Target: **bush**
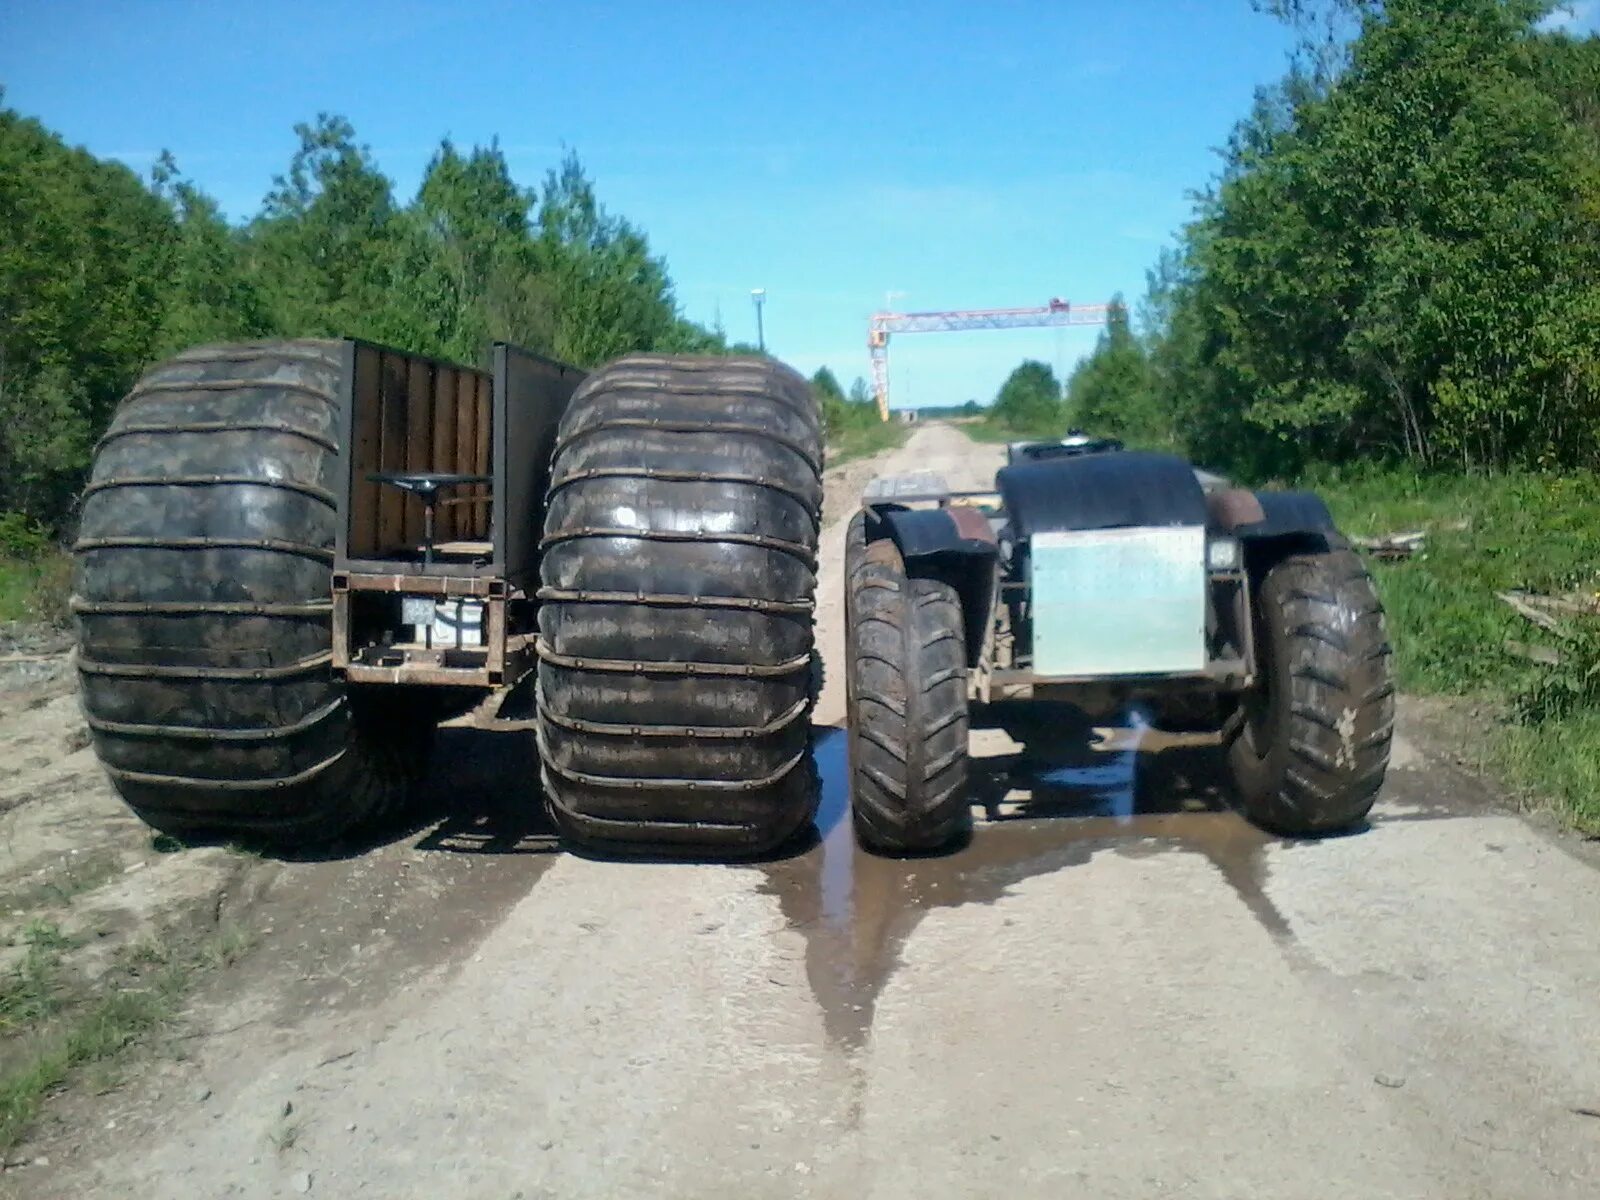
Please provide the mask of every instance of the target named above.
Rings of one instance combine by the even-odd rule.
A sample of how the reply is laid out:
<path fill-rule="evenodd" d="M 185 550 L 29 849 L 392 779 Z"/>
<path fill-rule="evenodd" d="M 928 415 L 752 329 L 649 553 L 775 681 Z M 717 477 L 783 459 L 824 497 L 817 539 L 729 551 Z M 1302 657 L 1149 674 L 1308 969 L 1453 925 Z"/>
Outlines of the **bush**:
<path fill-rule="evenodd" d="M 44 555 L 51 548 L 51 541 L 45 528 L 21 512 L 0 512 L 0 556 L 31 561 Z"/>

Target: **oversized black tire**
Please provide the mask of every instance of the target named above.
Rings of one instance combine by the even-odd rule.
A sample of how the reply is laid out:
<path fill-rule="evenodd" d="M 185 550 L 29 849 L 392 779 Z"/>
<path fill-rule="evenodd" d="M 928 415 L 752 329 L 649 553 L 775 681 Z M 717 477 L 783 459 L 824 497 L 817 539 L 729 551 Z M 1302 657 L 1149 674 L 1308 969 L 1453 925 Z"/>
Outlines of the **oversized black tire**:
<path fill-rule="evenodd" d="M 1362 821 L 1374 803 L 1387 770 L 1394 720 L 1392 658 L 1383 609 L 1364 564 L 1352 550 L 1337 548 L 1287 557 L 1267 572 L 1256 599 L 1257 687 L 1243 699 L 1244 719 L 1228 755 L 1246 817 L 1263 828 L 1289 836 L 1315 836 L 1343 831 Z"/>
<path fill-rule="evenodd" d="M 858 514 L 847 533 L 846 623 L 847 693 L 852 814 L 858 840 L 869 850 L 891 854 L 926 853 L 945 849 L 963 840 L 972 828 L 967 776 L 969 724 L 966 662 L 962 612 L 955 588 L 940 579 L 910 577 L 892 540 L 866 542 L 863 519 Z"/>
<path fill-rule="evenodd" d="M 224 837 L 283 845 L 320 841 L 340 835 L 398 805 L 421 768 L 430 725 L 388 696 L 357 696 L 331 673 L 331 582 L 339 457 L 340 345 L 332 342 L 300 341 L 199 347 L 149 371 L 122 403 L 96 453 L 82 508 L 75 591 L 82 704 L 97 754 L 120 794 L 148 824 L 179 837 Z"/>
<path fill-rule="evenodd" d="M 821 429 L 816 403 L 802 377 L 770 359 L 635 355 L 595 372 L 575 393 L 558 430 L 542 550 L 537 687 L 538 727 L 546 805 L 556 826 L 571 842 L 606 853 L 690 852 L 742 857 L 771 851 L 809 822 L 818 794 L 810 754 L 815 564 L 821 496 Z"/>

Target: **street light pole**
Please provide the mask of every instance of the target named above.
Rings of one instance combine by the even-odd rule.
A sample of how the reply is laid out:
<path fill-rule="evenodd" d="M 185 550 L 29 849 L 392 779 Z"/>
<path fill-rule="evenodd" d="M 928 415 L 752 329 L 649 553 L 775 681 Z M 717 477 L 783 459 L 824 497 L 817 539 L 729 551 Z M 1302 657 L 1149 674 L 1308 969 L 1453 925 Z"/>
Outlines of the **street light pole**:
<path fill-rule="evenodd" d="M 757 323 L 758 335 L 758 348 L 763 354 L 765 351 L 763 312 L 763 307 L 767 291 L 763 288 L 756 288 L 751 291 L 752 300 L 754 305 Z"/>

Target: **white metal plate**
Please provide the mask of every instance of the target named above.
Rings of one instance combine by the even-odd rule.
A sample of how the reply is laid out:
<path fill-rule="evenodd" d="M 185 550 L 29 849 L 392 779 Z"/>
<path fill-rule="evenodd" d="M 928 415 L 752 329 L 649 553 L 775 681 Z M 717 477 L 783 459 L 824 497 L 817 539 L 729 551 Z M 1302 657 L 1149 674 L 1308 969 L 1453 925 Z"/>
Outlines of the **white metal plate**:
<path fill-rule="evenodd" d="M 1094 677 L 1195 673 L 1205 668 L 1206 576 L 1204 527 L 1179 526 L 1041 533 L 1030 538 L 1030 574 L 1033 627 L 1034 673 L 1049 676 Z"/>

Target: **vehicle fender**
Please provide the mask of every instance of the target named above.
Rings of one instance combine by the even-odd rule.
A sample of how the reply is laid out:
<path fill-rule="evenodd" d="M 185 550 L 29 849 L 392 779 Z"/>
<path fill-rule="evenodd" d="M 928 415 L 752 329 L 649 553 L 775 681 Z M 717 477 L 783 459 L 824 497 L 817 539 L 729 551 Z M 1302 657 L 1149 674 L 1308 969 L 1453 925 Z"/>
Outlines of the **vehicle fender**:
<path fill-rule="evenodd" d="M 1243 489 L 1225 489 L 1207 496 L 1212 529 L 1240 539 L 1253 582 L 1257 586 L 1271 567 L 1292 553 L 1323 551 L 1342 541 L 1326 503 L 1315 493 L 1300 491 L 1250 491 Z"/>
<path fill-rule="evenodd" d="M 1243 521 L 1232 526 L 1232 533 L 1243 539 L 1257 539 L 1281 537 L 1292 535 L 1325 535 L 1334 533 L 1336 526 L 1326 503 L 1316 493 L 1301 491 L 1258 491 L 1253 494 L 1260 515 L 1256 519 Z"/>
<path fill-rule="evenodd" d="M 893 540 L 905 563 L 908 575 L 941 579 L 955 588 L 962 606 L 968 666 L 976 665 L 982 652 L 992 617 L 999 550 L 997 537 L 987 517 L 976 508 L 956 505 L 934 509 L 913 510 L 890 505 L 868 507 L 868 538 L 887 537 Z"/>
<path fill-rule="evenodd" d="M 1013 528 L 1021 538 L 1045 532 L 1068 532 L 1137 527 L 1199 526 L 1207 523 L 1207 501 L 1191 464 L 1175 456 L 1150 452 L 1126 451 L 1019 462 L 1001 469 L 995 479 Z"/>

